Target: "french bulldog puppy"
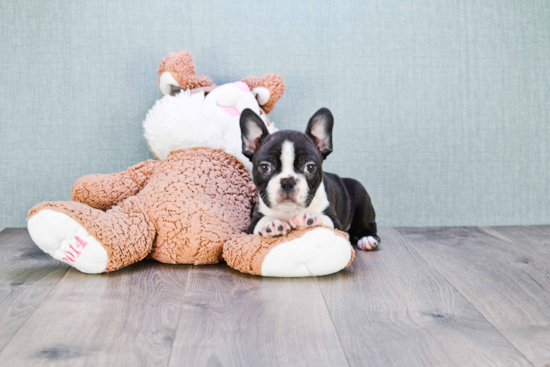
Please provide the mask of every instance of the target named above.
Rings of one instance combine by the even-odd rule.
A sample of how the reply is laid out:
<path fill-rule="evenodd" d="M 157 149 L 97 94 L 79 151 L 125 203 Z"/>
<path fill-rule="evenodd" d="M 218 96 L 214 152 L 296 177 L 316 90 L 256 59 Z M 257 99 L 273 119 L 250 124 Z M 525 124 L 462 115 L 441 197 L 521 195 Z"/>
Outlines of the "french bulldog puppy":
<path fill-rule="evenodd" d="M 259 200 L 252 216 L 252 221 L 247 232 L 267 237 L 286 235 L 292 228 L 299 229 L 323 225 L 338 229 L 349 233 L 352 243 L 356 243 L 360 250 L 372 250 L 380 244 L 375 219 L 375 212 L 368 194 L 359 181 L 349 178 L 343 178 L 331 173 L 323 172 L 322 165 L 324 160 L 332 151 L 333 116 L 328 109 L 322 108 L 311 117 L 305 133 L 291 130 L 285 130 L 269 133 L 261 118 L 250 109 L 243 110 L 240 119 L 242 142 L 242 153 L 253 162 L 253 179 L 259 193 Z"/>

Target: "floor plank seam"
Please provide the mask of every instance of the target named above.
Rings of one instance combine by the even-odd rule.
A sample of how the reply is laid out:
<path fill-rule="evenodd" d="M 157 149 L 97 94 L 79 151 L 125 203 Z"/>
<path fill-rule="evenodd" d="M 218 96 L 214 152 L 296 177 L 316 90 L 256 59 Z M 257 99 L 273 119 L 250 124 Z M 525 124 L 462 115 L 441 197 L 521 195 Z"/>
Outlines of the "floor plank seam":
<path fill-rule="evenodd" d="M 70 269 L 68 266 L 64 274 L 59 278 L 55 284 L 48 292 L 40 302 L 36 306 L 32 313 L 30 313 L 26 320 L 21 325 L 4 346 L 0 351 L 0 357 L 8 345 L 9 346 L 12 341 L 17 335 L 20 331 L 27 323 L 32 317 L 36 311 L 37 311 L 53 290 L 57 287 L 59 283 L 66 275 Z"/>
<path fill-rule="evenodd" d="M 169 367 L 170 365 L 174 347 L 174 345 L 176 341 L 177 334 L 179 327 L 181 318 L 185 304 L 186 297 L 185 296 L 180 307 L 180 311 L 178 317 L 176 325 L 176 328 L 174 332 L 174 337 L 172 343 L 169 357 L 166 366 Z M 186 282 L 186 291 L 187 291 L 189 284 L 189 280 L 191 276 L 192 270 L 192 268 L 188 273 L 187 279 Z M 184 293 L 187 294 L 187 292 Z"/>
<path fill-rule="evenodd" d="M 481 317 L 487 321 L 517 352 L 532 366 L 535 366 L 533 362 L 527 358 L 527 356 L 520 351 L 515 344 L 506 337 L 501 330 L 490 321 L 486 317 L 471 301 L 468 297 L 464 294 L 446 277 L 437 269 L 433 266 L 429 260 L 425 258 L 425 256 L 412 245 L 410 243 L 405 233 L 401 232 L 399 228 L 395 227 L 395 228 L 402 236 L 406 241 L 404 241 L 406 246 L 413 251 L 414 251 L 438 274 L 454 289 L 479 313 Z"/>
<path fill-rule="evenodd" d="M 331 322 L 334 328 L 337 337 L 348 366 L 351 367 L 346 351 L 342 342 L 337 328 L 335 323 L 334 322 L 333 318 L 325 298 L 325 296 L 319 284 L 317 277 L 315 277 L 315 281 L 323 299 L 324 304 L 328 314 L 329 314 Z"/>

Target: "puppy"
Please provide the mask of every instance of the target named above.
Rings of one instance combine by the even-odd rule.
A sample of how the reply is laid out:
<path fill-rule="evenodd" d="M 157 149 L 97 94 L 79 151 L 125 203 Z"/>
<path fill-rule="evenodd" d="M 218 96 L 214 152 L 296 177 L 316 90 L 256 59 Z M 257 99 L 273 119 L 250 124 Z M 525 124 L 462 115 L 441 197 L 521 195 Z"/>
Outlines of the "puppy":
<path fill-rule="evenodd" d="M 322 108 L 311 117 L 305 133 L 289 130 L 278 131 L 270 134 L 260 117 L 250 109 L 246 109 L 241 113 L 240 122 L 242 141 L 242 153 L 252 161 L 254 182 L 259 192 L 259 200 L 252 216 L 252 221 L 247 232 L 267 237 L 286 235 L 292 228 L 299 229 L 323 225 L 350 233 L 350 239 L 362 250 L 372 250 L 380 244 L 375 219 L 375 212 L 368 194 L 360 182 L 350 178 L 341 178 L 334 174 L 323 172 L 322 165 L 324 160 L 332 151 L 333 116 L 328 109 Z"/>

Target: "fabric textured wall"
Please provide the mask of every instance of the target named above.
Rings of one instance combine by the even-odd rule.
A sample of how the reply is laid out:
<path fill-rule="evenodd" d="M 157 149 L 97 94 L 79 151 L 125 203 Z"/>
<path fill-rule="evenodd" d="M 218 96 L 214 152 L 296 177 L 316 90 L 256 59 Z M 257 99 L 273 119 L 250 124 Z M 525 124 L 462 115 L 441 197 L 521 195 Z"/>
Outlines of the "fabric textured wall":
<path fill-rule="evenodd" d="M 160 60 L 172 50 L 192 50 L 199 73 L 209 76 L 218 84 L 238 80 L 245 76 L 275 72 L 283 75 L 288 89 L 270 117 L 281 128 L 304 129 L 310 115 L 323 105 L 331 109 L 335 117 L 334 153 L 326 161 L 326 170 L 361 180 L 373 198 L 380 226 L 391 226 L 550 224 L 550 1 L 437 1 L 362 0 L 350 1 L 184 1 L 162 2 L 150 0 L 92 1 L 0 0 L 0 228 L 25 226 L 26 212 L 36 203 L 47 200 L 69 200 L 71 184 L 84 174 L 117 172 L 150 157 L 140 126 L 148 110 L 159 97 L 156 72 Z"/>

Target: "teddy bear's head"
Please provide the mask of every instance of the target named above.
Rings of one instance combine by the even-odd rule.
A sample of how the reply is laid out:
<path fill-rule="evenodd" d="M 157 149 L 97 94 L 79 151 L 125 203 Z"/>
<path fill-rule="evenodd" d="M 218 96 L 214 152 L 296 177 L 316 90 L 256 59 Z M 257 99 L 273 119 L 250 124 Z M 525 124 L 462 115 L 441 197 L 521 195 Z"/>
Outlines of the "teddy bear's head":
<path fill-rule="evenodd" d="M 159 78 L 159 89 L 163 95 L 169 94 L 173 95 L 177 94 L 180 90 L 190 90 L 193 92 L 203 91 L 207 94 L 217 88 L 211 79 L 205 76 L 196 75 L 196 70 L 191 52 L 184 50 L 179 50 L 168 55 L 160 63 L 158 72 Z M 274 107 L 276 102 L 281 98 L 285 90 L 285 84 L 281 76 L 277 74 L 267 74 L 259 77 L 251 76 L 241 79 L 242 82 L 247 85 L 257 99 L 261 109 L 262 113 L 269 114 Z"/>
<path fill-rule="evenodd" d="M 158 159 L 164 159 L 173 151 L 195 147 L 207 147 L 224 150 L 238 158 L 250 172 L 252 168 L 250 161 L 243 155 L 239 122 L 241 112 L 247 107 L 259 114 L 270 132 L 277 130 L 267 117 L 267 112 L 271 111 L 276 101 L 281 97 L 285 87 L 281 77 L 275 74 L 269 74 L 262 77 L 249 77 L 236 82 L 217 86 L 207 77 L 196 75 L 191 54 L 187 51 L 179 51 L 169 55 L 161 62 L 159 70 L 159 88 L 164 95 L 149 112 L 144 122 L 145 137 L 154 156 Z"/>

